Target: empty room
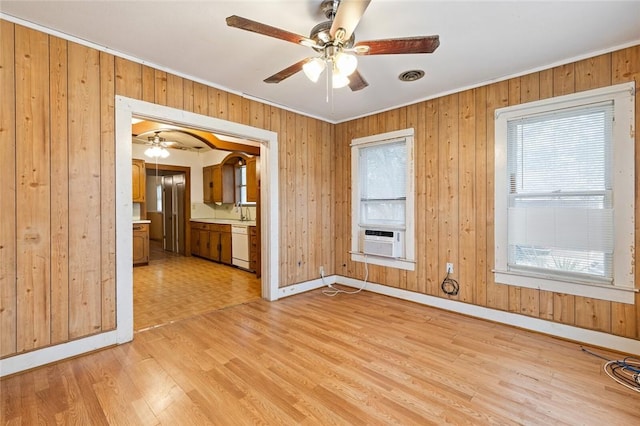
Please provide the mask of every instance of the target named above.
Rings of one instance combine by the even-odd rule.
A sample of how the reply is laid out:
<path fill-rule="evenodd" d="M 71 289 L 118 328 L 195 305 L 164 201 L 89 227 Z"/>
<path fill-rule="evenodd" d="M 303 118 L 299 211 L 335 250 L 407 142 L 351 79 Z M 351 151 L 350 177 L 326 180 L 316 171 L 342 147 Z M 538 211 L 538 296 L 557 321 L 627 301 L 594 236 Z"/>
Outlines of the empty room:
<path fill-rule="evenodd" d="M 635 274 L 640 206 L 639 151 L 640 1 L 455 1 L 325 0 L 76 2 L 72 1 L 3 1 L 0 8 L 0 416 L 1 424 L 221 425 L 254 424 L 640 424 L 640 280 Z"/>

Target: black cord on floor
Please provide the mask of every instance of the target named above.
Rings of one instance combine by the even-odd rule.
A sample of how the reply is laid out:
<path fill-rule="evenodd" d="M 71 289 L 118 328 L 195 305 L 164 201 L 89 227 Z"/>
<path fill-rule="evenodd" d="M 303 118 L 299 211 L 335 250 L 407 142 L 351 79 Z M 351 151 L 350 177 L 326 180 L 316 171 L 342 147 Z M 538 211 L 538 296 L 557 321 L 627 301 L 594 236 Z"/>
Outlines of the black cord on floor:
<path fill-rule="evenodd" d="M 444 293 L 448 295 L 457 295 L 459 291 L 459 285 L 457 281 L 449 276 L 449 275 L 448 271 L 447 274 L 441 284 L 441 288 Z"/>

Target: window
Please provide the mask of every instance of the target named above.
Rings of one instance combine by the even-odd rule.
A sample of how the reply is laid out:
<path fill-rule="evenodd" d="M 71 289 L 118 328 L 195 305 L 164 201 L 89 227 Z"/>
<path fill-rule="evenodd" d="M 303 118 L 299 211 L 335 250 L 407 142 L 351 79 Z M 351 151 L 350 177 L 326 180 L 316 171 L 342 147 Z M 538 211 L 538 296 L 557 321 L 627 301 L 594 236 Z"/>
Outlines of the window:
<path fill-rule="evenodd" d="M 413 128 L 352 140 L 352 259 L 387 266 L 410 270 L 414 270 L 414 192 L 413 153 Z"/>
<path fill-rule="evenodd" d="M 496 282 L 622 302 L 633 303 L 634 187 L 634 141 L 632 135 L 634 115 L 633 85 L 625 84 L 496 110 L 496 127 L 495 274 Z"/>
<path fill-rule="evenodd" d="M 237 165 L 235 169 L 236 173 L 236 200 L 238 200 L 240 205 L 255 205 L 255 202 L 247 202 L 247 183 L 246 168 L 246 164 L 241 165 Z"/>

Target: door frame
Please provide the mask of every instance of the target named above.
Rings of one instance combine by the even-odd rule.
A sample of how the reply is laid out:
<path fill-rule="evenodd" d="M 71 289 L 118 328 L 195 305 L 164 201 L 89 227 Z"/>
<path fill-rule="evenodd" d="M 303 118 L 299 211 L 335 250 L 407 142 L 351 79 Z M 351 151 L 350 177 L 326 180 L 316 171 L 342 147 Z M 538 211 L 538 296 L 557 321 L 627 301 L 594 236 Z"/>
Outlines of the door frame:
<path fill-rule="evenodd" d="M 278 300 L 279 261 L 279 223 L 278 204 L 279 200 L 278 145 L 277 133 L 254 127 L 121 96 L 115 96 L 115 118 L 116 156 L 115 160 L 116 182 L 116 284 L 117 298 L 116 311 L 117 325 L 116 332 L 118 344 L 133 340 L 133 278 L 132 255 L 132 229 L 131 225 L 132 211 L 132 173 L 131 169 L 132 151 L 132 121 L 133 117 L 158 121 L 230 136 L 246 140 L 246 145 L 260 146 L 261 170 L 261 224 L 261 232 L 262 298 L 272 301 Z"/>

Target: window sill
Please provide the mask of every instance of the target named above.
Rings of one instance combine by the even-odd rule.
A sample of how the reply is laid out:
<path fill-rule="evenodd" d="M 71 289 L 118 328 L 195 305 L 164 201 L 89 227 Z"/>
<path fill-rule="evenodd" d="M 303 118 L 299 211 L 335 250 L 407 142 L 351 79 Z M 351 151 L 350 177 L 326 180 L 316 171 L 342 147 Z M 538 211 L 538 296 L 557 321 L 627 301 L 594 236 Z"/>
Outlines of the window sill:
<path fill-rule="evenodd" d="M 412 271 L 416 270 L 415 269 L 415 261 L 407 259 L 394 258 L 377 256 L 368 254 L 366 255 L 362 253 L 356 252 L 351 252 L 351 260 L 358 262 L 366 262 L 367 264 L 371 264 L 394 268 Z"/>
<path fill-rule="evenodd" d="M 499 284 L 503 284 L 567 294 L 628 304 L 634 304 L 635 300 L 635 293 L 637 289 L 625 287 L 608 285 L 586 284 L 557 280 L 512 272 L 494 270 L 495 282 Z"/>

